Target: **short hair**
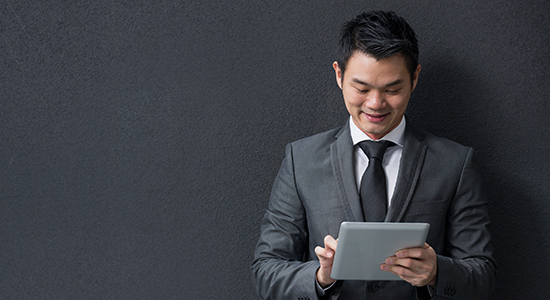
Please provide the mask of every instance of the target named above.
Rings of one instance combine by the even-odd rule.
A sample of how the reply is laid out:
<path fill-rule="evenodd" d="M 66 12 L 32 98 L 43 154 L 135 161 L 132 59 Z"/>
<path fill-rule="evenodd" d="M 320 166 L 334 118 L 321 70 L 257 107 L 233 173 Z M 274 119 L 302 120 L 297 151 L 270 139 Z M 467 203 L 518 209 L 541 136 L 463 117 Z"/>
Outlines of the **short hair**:
<path fill-rule="evenodd" d="M 343 77 L 348 62 L 351 57 L 356 51 L 360 51 L 367 55 L 371 56 L 378 60 L 400 53 L 404 56 L 412 81 L 414 73 L 418 65 L 418 58 L 419 54 L 417 37 L 414 31 L 407 21 L 392 11 L 387 12 L 383 11 L 371 11 L 359 15 L 344 25 L 342 29 L 337 61 Z"/>

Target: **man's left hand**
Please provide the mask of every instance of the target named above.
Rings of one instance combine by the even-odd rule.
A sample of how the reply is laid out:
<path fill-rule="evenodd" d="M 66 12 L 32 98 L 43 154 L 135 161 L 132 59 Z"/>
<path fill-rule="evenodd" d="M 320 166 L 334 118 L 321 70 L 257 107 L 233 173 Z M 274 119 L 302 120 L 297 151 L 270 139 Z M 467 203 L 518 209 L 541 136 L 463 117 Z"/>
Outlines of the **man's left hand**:
<path fill-rule="evenodd" d="M 424 248 L 413 248 L 398 250 L 395 255 L 387 258 L 384 263 L 380 266 L 381 270 L 390 272 L 395 274 L 404 280 L 415 286 L 419 287 L 429 285 L 433 286 L 436 284 L 437 274 L 437 260 L 435 250 L 425 242 Z"/>

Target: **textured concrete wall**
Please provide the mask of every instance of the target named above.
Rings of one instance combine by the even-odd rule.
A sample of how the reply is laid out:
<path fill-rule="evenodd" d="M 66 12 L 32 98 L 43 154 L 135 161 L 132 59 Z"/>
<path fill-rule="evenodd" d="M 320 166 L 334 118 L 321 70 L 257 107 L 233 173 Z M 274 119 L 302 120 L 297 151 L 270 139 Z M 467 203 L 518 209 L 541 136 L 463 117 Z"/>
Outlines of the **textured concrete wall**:
<path fill-rule="evenodd" d="M 250 280 L 249 267 L 272 183 L 284 153 L 285 143 L 344 124 L 348 118 L 331 67 L 340 24 L 367 9 L 393 9 L 408 19 L 420 36 L 422 73 L 410 105 L 409 120 L 419 127 L 475 148 L 491 202 L 490 207 L 499 268 L 499 280 L 494 299 L 544 299 L 548 293 L 550 181 L 549 62 L 549 5 L 544 1 L 304 1 L 288 5 L 278 1 L 3 1 L 0 5 L 0 287 L 0 299 L 256 299 Z"/>

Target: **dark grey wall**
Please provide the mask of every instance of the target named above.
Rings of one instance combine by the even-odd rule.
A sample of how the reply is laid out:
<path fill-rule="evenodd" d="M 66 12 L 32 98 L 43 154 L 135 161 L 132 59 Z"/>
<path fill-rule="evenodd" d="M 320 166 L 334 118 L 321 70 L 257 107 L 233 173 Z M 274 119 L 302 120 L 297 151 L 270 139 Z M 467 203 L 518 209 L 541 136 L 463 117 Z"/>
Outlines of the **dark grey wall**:
<path fill-rule="evenodd" d="M 549 22 L 550 9 L 546 1 L 302 1 L 293 5 L 276 1 L 37 1 L 1 1 L 0 7 L 0 299 L 256 299 L 248 269 L 273 180 L 288 142 L 344 124 L 347 117 L 331 66 L 340 25 L 364 9 L 391 9 L 406 17 L 420 35 L 422 73 L 409 110 L 409 119 L 417 126 L 478 149 L 477 158 L 490 196 L 493 231 L 499 265 L 499 280 L 494 299 L 545 299 L 549 293 L 550 167 L 547 156 L 550 149 Z"/>

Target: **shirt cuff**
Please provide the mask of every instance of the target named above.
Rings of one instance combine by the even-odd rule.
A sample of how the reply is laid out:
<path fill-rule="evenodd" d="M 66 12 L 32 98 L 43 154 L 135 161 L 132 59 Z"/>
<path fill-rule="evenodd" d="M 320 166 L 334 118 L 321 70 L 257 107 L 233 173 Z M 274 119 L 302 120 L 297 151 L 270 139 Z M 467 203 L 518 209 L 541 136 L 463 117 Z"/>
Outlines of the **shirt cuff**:
<path fill-rule="evenodd" d="M 332 288 L 335 284 L 337 281 L 334 282 L 325 288 L 322 288 L 317 280 L 315 278 L 316 288 L 316 292 L 318 297 L 321 297 L 325 296 L 326 292 Z"/>

